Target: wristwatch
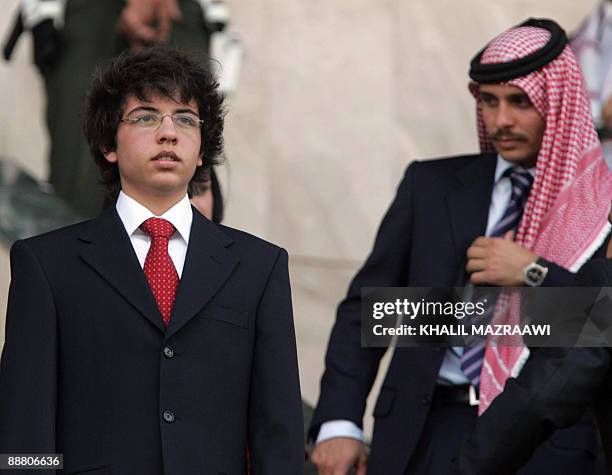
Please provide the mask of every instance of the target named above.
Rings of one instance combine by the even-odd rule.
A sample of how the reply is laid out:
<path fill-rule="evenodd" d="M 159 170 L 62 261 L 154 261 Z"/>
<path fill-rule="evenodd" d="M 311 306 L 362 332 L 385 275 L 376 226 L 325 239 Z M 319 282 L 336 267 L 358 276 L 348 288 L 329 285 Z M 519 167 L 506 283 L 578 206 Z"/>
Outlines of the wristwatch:
<path fill-rule="evenodd" d="M 525 284 L 532 287 L 536 287 L 541 286 L 548 272 L 548 267 L 546 267 L 546 261 L 539 259 L 533 262 L 526 266 L 523 270 L 523 275 Z"/>

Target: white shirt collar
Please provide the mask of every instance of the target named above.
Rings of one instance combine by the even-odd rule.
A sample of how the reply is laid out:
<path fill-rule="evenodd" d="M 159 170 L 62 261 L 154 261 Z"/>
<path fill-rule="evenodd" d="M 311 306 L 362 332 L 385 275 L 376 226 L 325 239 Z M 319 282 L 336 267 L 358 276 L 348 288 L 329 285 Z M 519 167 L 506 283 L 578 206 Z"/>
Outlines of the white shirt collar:
<path fill-rule="evenodd" d="M 185 242 L 189 242 L 190 231 L 193 218 L 193 212 L 187 195 L 177 203 L 160 216 L 157 216 L 144 206 L 121 191 L 116 203 L 116 208 L 120 218 L 129 236 L 131 236 L 136 232 L 140 232 L 139 227 L 145 220 L 154 217 L 159 217 L 171 222 Z"/>
<path fill-rule="evenodd" d="M 517 167 L 514 163 L 506 160 L 498 154 L 497 157 L 497 161 L 495 175 L 495 179 L 494 183 L 498 183 L 502 176 L 505 171 L 510 168 Z M 530 173 L 535 178 L 535 167 L 532 167 L 525 170 Z"/>

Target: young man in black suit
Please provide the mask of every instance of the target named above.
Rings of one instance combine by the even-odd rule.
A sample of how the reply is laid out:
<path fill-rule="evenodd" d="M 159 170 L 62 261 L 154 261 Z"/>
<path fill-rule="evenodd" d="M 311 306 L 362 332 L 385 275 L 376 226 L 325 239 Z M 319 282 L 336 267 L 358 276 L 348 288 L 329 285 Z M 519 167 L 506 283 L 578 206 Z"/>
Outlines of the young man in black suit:
<path fill-rule="evenodd" d="M 603 160 L 578 67 L 563 30 L 553 21 L 531 20 L 494 38 L 472 61 L 470 89 L 476 99 L 481 154 L 410 164 L 380 228 L 371 254 L 351 284 L 346 299 L 340 304 L 328 348 L 320 396 L 309 434 L 317 441 L 312 457 L 321 475 L 344 475 L 355 465 L 359 475 L 367 475 L 444 474 L 464 435 L 475 425 L 478 409 L 483 412 L 500 391 L 506 379 L 519 371 L 529 352 L 525 347 L 514 348 L 500 356 L 489 348 L 396 348 L 374 409 L 375 424 L 369 460 L 366 459 L 361 428 L 366 399 L 374 381 L 385 348 L 361 348 L 360 295 L 362 287 L 451 287 L 465 284 L 467 276 L 472 283 L 499 286 L 572 285 L 574 272 L 593 254 L 599 254 L 610 229 L 607 219 L 612 192 L 612 179 Z M 523 474 L 562 473 L 592 474 L 595 429 L 591 420 L 554 434 L 552 442 L 540 448 Z"/>
<path fill-rule="evenodd" d="M 12 278 L 7 312 L 6 337 L 0 369 L 0 453 L 64 453 L 64 473 L 128 475 L 245 474 L 248 458 L 252 474 L 303 474 L 303 435 L 301 406 L 286 251 L 245 233 L 210 222 L 189 205 L 187 191 L 190 181 L 203 181 L 222 151 L 223 107 L 216 83 L 209 73 L 188 58 L 172 50 L 158 47 L 135 53 L 124 53 L 96 76 L 88 96 L 84 118 L 86 137 L 113 202 L 98 218 L 13 244 L 11 252 Z"/>

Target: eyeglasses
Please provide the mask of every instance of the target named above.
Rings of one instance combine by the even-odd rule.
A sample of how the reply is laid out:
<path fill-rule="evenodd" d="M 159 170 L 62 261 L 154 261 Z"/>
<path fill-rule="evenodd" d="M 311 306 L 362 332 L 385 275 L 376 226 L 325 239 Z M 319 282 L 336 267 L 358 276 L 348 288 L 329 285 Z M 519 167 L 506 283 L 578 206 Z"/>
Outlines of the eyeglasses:
<path fill-rule="evenodd" d="M 165 117 L 170 117 L 173 123 L 178 129 L 189 130 L 194 130 L 201 127 L 204 123 L 204 121 L 191 114 L 177 114 L 173 115 L 169 114 L 164 114 L 164 115 L 151 112 L 140 112 L 122 119 L 118 122 L 123 123 L 130 123 L 142 129 L 153 130 L 157 130 Z"/>

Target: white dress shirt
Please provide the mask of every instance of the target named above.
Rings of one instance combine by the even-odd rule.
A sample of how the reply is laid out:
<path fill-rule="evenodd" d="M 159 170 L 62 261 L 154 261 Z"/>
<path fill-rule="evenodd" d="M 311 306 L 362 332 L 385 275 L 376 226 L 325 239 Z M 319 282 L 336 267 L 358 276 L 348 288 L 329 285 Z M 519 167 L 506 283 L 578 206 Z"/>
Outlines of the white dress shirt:
<path fill-rule="evenodd" d="M 505 171 L 515 165 L 511 162 L 507 161 L 498 155 L 491 199 L 486 230 L 487 237 L 497 222 L 501 219 L 511 199 L 512 185 L 509 177 L 502 177 Z M 470 384 L 460 367 L 460 359 L 463 352 L 463 347 L 455 347 L 447 350 L 438 375 L 438 384 L 449 385 L 459 385 Z M 315 443 L 337 437 L 346 437 L 363 440 L 363 431 L 351 421 L 345 420 L 333 420 L 322 423 Z M 535 168 L 529 168 L 528 172 L 535 176 Z"/>
<path fill-rule="evenodd" d="M 140 264 L 142 268 L 151 243 L 151 237 L 140 229 L 140 225 L 146 220 L 153 217 L 162 218 L 170 222 L 176 228 L 176 232 L 169 238 L 168 252 L 174 264 L 179 278 L 181 278 L 184 265 L 193 217 L 193 212 L 187 195 L 180 201 L 160 216 L 157 216 L 144 206 L 121 191 L 116 204 L 116 209 L 129 237 Z"/>

